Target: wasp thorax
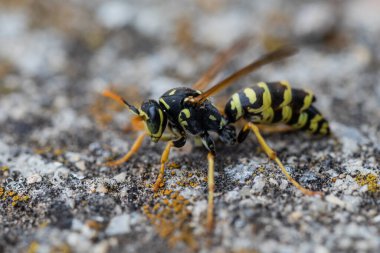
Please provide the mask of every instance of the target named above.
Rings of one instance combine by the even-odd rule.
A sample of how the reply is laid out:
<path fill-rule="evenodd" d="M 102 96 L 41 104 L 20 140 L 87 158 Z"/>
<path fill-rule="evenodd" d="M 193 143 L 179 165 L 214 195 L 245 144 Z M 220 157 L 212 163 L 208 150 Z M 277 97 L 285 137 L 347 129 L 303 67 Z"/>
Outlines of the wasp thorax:
<path fill-rule="evenodd" d="M 147 100 L 149 101 L 144 102 L 141 107 L 141 115 L 144 119 L 148 133 L 152 139 L 152 141 L 157 142 L 161 137 L 165 129 L 167 123 L 167 119 L 166 115 L 160 107 L 158 103 L 156 101 L 152 100 Z"/>

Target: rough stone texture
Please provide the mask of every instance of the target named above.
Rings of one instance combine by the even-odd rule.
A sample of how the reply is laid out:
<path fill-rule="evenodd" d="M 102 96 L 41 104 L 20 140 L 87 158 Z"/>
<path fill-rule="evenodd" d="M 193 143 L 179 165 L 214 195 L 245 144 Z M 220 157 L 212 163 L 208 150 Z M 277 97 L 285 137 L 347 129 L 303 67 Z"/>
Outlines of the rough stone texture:
<path fill-rule="evenodd" d="M 192 252 L 380 252 L 380 166 L 380 44 L 380 6 L 377 0 L 345 1 L 213 1 L 99 1 L 26 1 L 2 0 L 0 7 L 0 252 Z M 172 153 L 165 176 L 166 186 L 158 193 L 153 193 L 150 186 L 157 176 L 163 144 L 152 144 L 147 140 L 140 152 L 124 165 L 114 169 L 102 165 L 105 161 L 121 155 L 130 148 L 135 134 L 123 132 L 131 117 L 126 110 L 99 95 L 103 89 L 111 87 L 136 105 L 146 98 L 157 98 L 168 89 L 177 86 L 190 86 L 210 64 L 215 54 L 236 39 L 246 35 L 253 37 L 251 46 L 239 53 L 220 75 L 219 79 L 266 51 L 283 43 L 296 44 L 301 50 L 298 55 L 281 63 L 268 66 L 240 81 L 216 97 L 217 103 L 233 92 L 256 81 L 289 80 L 293 86 L 312 89 L 317 95 L 317 105 L 330 121 L 334 138 L 320 139 L 301 133 L 264 135 L 294 178 L 307 188 L 325 192 L 325 198 L 305 197 L 289 183 L 275 165 L 266 158 L 253 139 L 235 147 L 225 147 L 219 143 L 216 169 L 215 230 L 212 236 L 205 234 L 204 226 L 207 203 L 207 163 L 205 151 L 190 144 Z"/>

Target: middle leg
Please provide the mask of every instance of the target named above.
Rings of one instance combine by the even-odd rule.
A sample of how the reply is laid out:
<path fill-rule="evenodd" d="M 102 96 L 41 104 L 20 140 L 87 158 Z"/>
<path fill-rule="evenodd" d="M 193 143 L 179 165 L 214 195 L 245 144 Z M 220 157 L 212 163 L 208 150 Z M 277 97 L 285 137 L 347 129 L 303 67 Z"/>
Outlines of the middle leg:
<path fill-rule="evenodd" d="M 214 216 L 213 212 L 214 208 L 214 192 L 215 188 L 214 177 L 214 156 L 212 152 L 209 152 L 207 157 L 208 159 L 208 198 L 207 217 L 207 222 L 206 226 L 209 233 L 213 230 L 214 222 Z"/>

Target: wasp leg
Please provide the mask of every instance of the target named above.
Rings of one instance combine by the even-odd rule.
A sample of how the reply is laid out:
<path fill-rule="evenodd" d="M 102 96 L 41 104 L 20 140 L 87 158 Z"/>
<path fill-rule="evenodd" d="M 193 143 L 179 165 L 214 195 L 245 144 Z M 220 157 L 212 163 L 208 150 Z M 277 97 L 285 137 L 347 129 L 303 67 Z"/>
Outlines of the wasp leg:
<path fill-rule="evenodd" d="M 206 228 L 209 233 L 212 232 L 214 225 L 214 216 L 213 212 L 214 208 L 214 192 L 215 188 L 214 177 L 214 167 L 215 147 L 214 142 L 207 132 L 204 132 L 204 133 L 200 135 L 202 141 L 204 145 L 209 152 L 207 157 L 208 161 L 208 200 L 207 215 L 207 219 Z"/>
<path fill-rule="evenodd" d="M 165 169 L 165 164 L 168 160 L 168 159 L 170 152 L 171 149 L 174 145 L 172 141 L 169 141 L 166 146 L 165 149 L 162 154 L 161 159 L 161 165 L 159 174 L 154 185 L 153 186 L 153 190 L 154 192 L 158 191 L 159 188 L 163 186 L 164 173 Z"/>
<path fill-rule="evenodd" d="M 142 133 L 144 134 L 139 135 L 129 152 L 126 155 L 119 159 L 114 161 L 108 162 L 104 165 L 109 166 L 116 166 L 124 163 L 128 161 L 132 155 L 136 153 L 139 149 L 141 146 L 146 135 L 146 133 Z"/>
<path fill-rule="evenodd" d="M 323 195 L 323 193 L 319 192 L 311 191 L 303 187 L 295 180 L 294 180 L 286 170 L 279 158 L 278 158 L 276 154 L 268 145 L 262 136 L 257 126 L 252 123 L 247 123 L 244 127 L 242 131 L 242 132 L 246 132 L 250 129 L 253 131 L 260 145 L 269 158 L 275 161 L 288 180 L 298 189 L 303 193 L 306 195 L 312 196 L 317 195 Z"/>
<path fill-rule="evenodd" d="M 211 152 L 209 152 L 207 157 L 208 159 L 208 199 L 207 218 L 207 229 L 209 233 L 213 230 L 214 222 L 213 216 L 214 202 L 214 191 L 215 187 L 214 180 L 214 154 Z"/>

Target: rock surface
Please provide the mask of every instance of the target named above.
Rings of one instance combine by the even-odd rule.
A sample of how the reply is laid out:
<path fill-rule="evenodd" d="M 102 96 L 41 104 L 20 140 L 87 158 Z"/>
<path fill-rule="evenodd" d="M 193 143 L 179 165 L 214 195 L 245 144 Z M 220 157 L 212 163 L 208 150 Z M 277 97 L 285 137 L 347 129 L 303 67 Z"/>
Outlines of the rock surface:
<path fill-rule="evenodd" d="M 347 1 L 256 1 L 123 1 L 119 0 L 65 1 L 18 1 L 2 0 L 0 7 L 0 252 L 237 252 L 380 252 L 380 44 L 380 8 L 377 0 Z M 120 156 L 130 148 L 137 134 L 125 131 L 132 117 L 124 108 L 100 96 L 102 89 L 111 88 L 136 105 L 147 98 L 156 99 L 168 89 L 179 86 L 191 86 L 211 63 L 215 54 L 243 35 L 254 38 L 247 49 L 242 50 L 217 78 L 225 76 L 264 52 L 283 44 L 295 44 L 301 49 L 298 55 L 280 63 L 266 66 L 215 97 L 215 102 L 221 104 L 229 94 L 256 81 L 289 80 L 292 86 L 312 89 L 317 96 L 317 106 L 329 119 L 334 136 L 330 138 L 315 138 L 304 133 L 266 134 L 267 142 L 274 148 L 292 176 L 305 187 L 326 193 L 324 198 L 304 196 L 288 182 L 275 164 L 267 159 L 253 139 L 232 148 L 217 142 L 215 212 L 216 225 L 213 235 L 207 235 L 204 226 L 207 204 L 207 168 L 206 151 L 189 142 L 183 149 L 172 151 L 165 175 L 166 185 L 156 194 L 151 187 L 157 176 L 163 143 L 154 144 L 146 140 L 140 152 L 124 165 L 113 168 L 103 165 L 107 161 Z"/>

